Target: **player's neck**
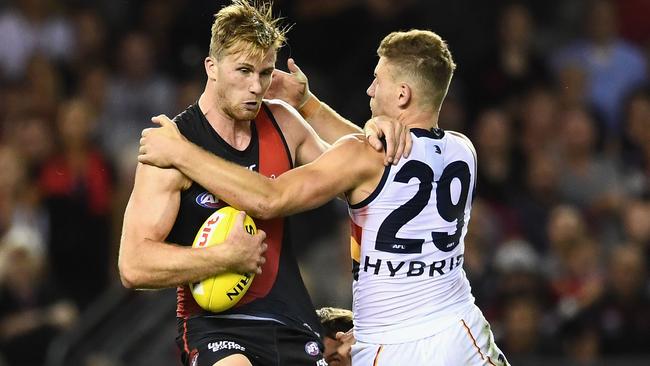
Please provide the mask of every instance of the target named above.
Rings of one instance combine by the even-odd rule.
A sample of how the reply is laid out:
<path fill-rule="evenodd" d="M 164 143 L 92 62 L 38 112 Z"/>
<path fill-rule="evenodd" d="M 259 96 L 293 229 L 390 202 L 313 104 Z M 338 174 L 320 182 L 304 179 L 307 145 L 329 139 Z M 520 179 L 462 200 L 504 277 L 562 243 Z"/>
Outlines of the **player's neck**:
<path fill-rule="evenodd" d="M 249 145 L 251 137 L 251 121 L 238 121 L 224 113 L 222 109 L 217 104 L 216 100 L 208 93 L 204 92 L 200 97 L 198 103 L 200 109 L 211 126 L 220 137 L 234 148 L 238 150 L 243 150 Z"/>
<path fill-rule="evenodd" d="M 436 112 L 412 108 L 403 111 L 397 118 L 405 127 L 427 129 L 427 130 L 438 127 L 438 118 L 439 114 Z"/>

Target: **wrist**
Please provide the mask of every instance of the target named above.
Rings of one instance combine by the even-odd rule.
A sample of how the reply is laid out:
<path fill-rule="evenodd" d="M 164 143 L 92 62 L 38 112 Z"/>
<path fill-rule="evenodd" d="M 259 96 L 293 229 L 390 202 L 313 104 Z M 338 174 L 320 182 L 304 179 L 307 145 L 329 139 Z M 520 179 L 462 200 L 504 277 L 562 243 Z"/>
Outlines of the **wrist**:
<path fill-rule="evenodd" d="M 185 146 L 185 141 L 179 141 L 178 143 L 173 145 L 173 146 L 170 150 L 170 162 L 172 166 L 177 167 L 183 163 L 183 158 L 187 153 L 184 144 Z"/>
<path fill-rule="evenodd" d="M 212 275 L 217 275 L 228 272 L 231 266 L 230 259 L 227 255 L 227 251 L 224 251 L 223 248 L 218 248 L 215 245 L 214 248 L 205 248 L 213 250 L 212 262 L 211 267 L 213 271 Z M 225 239 L 226 241 L 229 239 Z"/>
<path fill-rule="evenodd" d="M 187 155 L 190 154 L 189 150 L 191 149 L 191 145 L 187 140 L 183 140 L 175 144 L 171 154 L 171 162 L 174 167 L 178 168 L 184 164 L 186 159 Z"/>
<path fill-rule="evenodd" d="M 316 96 L 310 93 L 306 100 L 298 109 L 299 112 L 304 119 L 307 119 L 313 116 L 321 107 L 321 102 Z"/>

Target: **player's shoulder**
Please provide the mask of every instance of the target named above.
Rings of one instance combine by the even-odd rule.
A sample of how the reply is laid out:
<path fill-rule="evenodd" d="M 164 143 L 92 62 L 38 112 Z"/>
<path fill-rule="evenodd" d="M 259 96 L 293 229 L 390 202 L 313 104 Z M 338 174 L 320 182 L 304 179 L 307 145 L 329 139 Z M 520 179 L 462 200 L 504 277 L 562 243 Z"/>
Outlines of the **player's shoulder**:
<path fill-rule="evenodd" d="M 287 103 L 278 99 L 265 99 L 264 102 L 286 139 L 289 146 L 299 146 L 311 136 L 317 136 L 316 133 L 310 125 L 305 121 L 297 110 Z"/>
<path fill-rule="evenodd" d="M 179 129 L 186 128 L 196 122 L 200 118 L 199 113 L 201 113 L 197 103 L 193 103 L 195 104 L 190 105 L 184 110 L 178 114 L 172 119 L 177 125 Z"/>
<path fill-rule="evenodd" d="M 445 130 L 445 134 L 451 139 L 467 144 L 472 144 L 470 139 L 464 134 L 460 132 L 451 130 Z"/>
<path fill-rule="evenodd" d="M 336 151 L 341 151 L 350 158 L 350 162 L 364 161 L 372 165 L 378 160 L 383 165 L 384 151 L 378 151 L 371 146 L 364 134 L 356 133 L 354 134 L 349 134 L 341 137 L 333 144 L 329 150 Z"/>
<path fill-rule="evenodd" d="M 301 119 L 299 113 L 296 109 L 286 102 L 282 100 L 278 99 L 264 99 L 263 102 L 269 109 L 274 116 L 282 116 L 289 115 Z"/>
<path fill-rule="evenodd" d="M 155 186 L 158 190 L 179 191 L 188 189 L 191 184 L 191 181 L 177 169 L 173 168 L 164 169 L 149 165 L 138 163 L 135 175 L 135 185 Z"/>
<path fill-rule="evenodd" d="M 350 135 L 345 135 L 341 137 L 337 140 L 331 145 L 331 149 L 339 149 L 354 150 L 361 151 L 367 145 L 365 136 L 362 134 L 348 134 Z"/>
<path fill-rule="evenodd" d="M 458 145 L 459 147 L 467 149 L 475 155 L 476 153 L 474 146 L 470 139 L 462 133 L 455 131 L 449 130 L 445 130 L 445 133 L 450 141 L 454 144 Z"/>
<path fill-rule="evenodd" d="M 373 151 L 375 151 L 368 142 L 368 141 L 365 135 L 361 133 L 355 133 L 351 134 L 345 135 L 341 137 L 333 143 L 332 147 L 342 146 L 351 149 L 360 149 L 358 150 L 369 148 Z"/>
<path fill-rule="evenodd" d="M 266 106 L 275 120 L 283 130 L 294 131 L 296 126 L 307 126 L 307 123 L 296 109 L 289 104 L 282 100 L 276 99 L 264 99 L 263 102 Z M 282 127 L 286 125 L 286 129 Z"/>

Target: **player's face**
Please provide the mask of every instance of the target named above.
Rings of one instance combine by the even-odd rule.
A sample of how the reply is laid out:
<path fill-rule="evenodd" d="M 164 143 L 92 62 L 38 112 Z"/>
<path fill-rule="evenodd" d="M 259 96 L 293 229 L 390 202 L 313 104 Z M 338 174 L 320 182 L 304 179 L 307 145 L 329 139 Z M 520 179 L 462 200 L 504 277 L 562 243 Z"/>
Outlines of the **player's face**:
<path fill-rule="evenodd" d="M 384 57 L 381 57 L 374 71 L 374 80 L 367 90 L 367 95 L 370 96 L 370 106 L 373 117 L 381 115 L 385 115 L 391 117 L 396 117 L 395 113 L 391 113 L 394 109 L 397 93 L 399 89 L 391 73 L 391 67 L 388 62 Z"/>
<path fill-rule="evenodd" d="M 259 111 L 263 97 L 270 85 L 276 59 L 276 49 L 270 49 L 261 58 L 252 56 L 245 52 L 229 54 L 216 63 L 216 87 L 217 103 L 225 114 L 236 121 L 246 121 L 254 119 Z"/>
<path fill-rule="evenodd" d="M 342 343 L 338 341 L 329 337 L 324 337 L 324 344 L 325 348 L 324 352 L 325 360 L 329 366 L 351 366 L 351 361 L 348 357 L 343 357 L 337 353 L 337 349 Z"/>

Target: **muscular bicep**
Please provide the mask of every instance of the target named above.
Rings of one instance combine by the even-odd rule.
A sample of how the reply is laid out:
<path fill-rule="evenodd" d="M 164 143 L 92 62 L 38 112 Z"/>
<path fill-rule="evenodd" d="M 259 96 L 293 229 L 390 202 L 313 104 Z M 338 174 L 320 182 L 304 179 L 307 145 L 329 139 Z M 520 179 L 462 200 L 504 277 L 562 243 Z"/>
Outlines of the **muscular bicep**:
<path fill-rule="evenodd" d="M 326 151 L 331 146 L 321 138 L 316 132 L 300 115 L 297 111 L 282 101 L 275 100 L 273 101 L 267 101 L 272 112 L 273 112 L 292 153 L 295 164 L 297 166 L 305 165 L 313 161 Z"/>
<path fill-rule="evenodd" d="M 146 165 L 139 164 L 136 173 L 134 187 L 125 212 L 120 250 L 120 261 L 127 260 L 139 255 L 137 246 L 146 241 L 164 241 L 171 229 L 176 219 L 180 202 L 180 193 L 187 179 L 174 169 L 161 169 Z"/>
<path fill-rule="evenodd" d="M 301 142 L 297 147 L 296 152 L 296 165 L 301 166 L 313 162 L 323 154 L 330 146 L 316 134 L 312 127 L 308 125 L 303 125 L 304 130 L 305 128 L 304 137 Z"/>
<path fill-rule="evenodd" d="M 125 215 L 125 225 L 139 233 L 144 237 L 151 240 L 163 240 L 168 234 L 176 218 L 180 201 L 181 181 L 178 172 L 172 169 L 161 169 L 146 165 L 139 165 L 136 173 L 136 177 L 133 191 L 129 201 Z"/>

